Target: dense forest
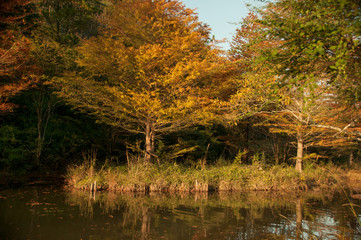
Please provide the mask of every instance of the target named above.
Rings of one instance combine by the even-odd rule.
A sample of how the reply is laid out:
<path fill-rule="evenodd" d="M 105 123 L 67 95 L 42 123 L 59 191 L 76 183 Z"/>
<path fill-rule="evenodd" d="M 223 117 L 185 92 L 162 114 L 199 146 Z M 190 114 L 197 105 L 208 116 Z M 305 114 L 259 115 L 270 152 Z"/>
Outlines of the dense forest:
<path fill-rule="evenodd" d="M 210 34 L 210 26 L 199 21 L 196 13 L 177 0 L 4 0 L 0 4 L 0 167 L 2 176 L 36 173 L 65 173 L 68 167 L 94 161 L 97 168 L 124 166 L 135 164 L 178 164 L 195 170 L 206 166 L 251 165 L 257 162 L 263 166 L 291 166 L 301 174 L 305 165 L 333 163 L 339 165 L 355 165 L 360 154 L 361 126 L 360 100 L 361 96 L 361 3 L 355 0 L 283 0 L 271 1 L 260 8 L 254 9 L 240 23 L 228 51 L 222 51 Z"/>

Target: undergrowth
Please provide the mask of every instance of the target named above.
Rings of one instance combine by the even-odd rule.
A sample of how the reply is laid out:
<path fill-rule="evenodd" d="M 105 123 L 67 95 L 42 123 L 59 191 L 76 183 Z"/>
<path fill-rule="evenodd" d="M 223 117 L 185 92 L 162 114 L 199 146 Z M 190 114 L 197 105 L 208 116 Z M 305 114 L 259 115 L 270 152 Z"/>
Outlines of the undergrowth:
<path fill-rule="evenodd" d="M 221 166 L 213 165 L 208 165 L 203 168 L 189 167 L 172 163 L 156 164 L 147 164 L 135 163 L 124 166 L 114 166 L 107 164 L 97 167 L 94 159 L 88 158 L 82 165 L 69 167 L 66 178 L 68 186 L 79 189 L 93 189 L 96 182 L 96 189 L 106 189 L 116 191 L 193 191 L 200 192 L 216 190 L 221 191 L 289 191 L 313 189 L 330 188 L 335 187 L 337 182 L 346 185 L 350 175 L 355 179 L 355 175 L 361 179 L 361 174 L 355 171 L 346 171 L 332 164 L 324 165 L 319 165 L 311 163 L 305 164 L 304 169 L 302 174 L 295 171 L 294 167 L 286 165 L 266 165 L 256 161 L 251 165 L 247 165 L 235 162 L 236 163 Z"/>

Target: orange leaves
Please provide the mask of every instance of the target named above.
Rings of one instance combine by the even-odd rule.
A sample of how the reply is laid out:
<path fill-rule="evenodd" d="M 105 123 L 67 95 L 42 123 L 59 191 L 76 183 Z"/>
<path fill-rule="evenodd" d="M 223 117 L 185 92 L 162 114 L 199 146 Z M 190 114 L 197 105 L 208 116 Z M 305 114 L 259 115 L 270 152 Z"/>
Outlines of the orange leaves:
<path fill-rule="evenodd" d="M 24 23 L 24 17 L 27 16 L 26 7 L 33 3 L 33 1 L 31 0 L 12 0 L 8 1 L 4 0 L 5 1 L 0 1 L 0 22 L 3 23 L 7 24 L 18 23 Z"/>
<path fill-rule="evenodd" d="M 95 73 L 102 73 L 110 71 L 110 74 L 120 68 L 125 67 L 128 61 L 131 56 L 131 49 L 126 49 L 124 45 L 119 43 L 119 41 L 116 41 L 110 37 L 111 38 L 92 38 L 86 41 L 78 48 L 79 52 L 83 55 L 83 58 L 78 59 L 77 61 L 80 66 L 88 66 L 88 69 Z"/>
<path fill-rule="evenodd" d="M 3 27 L 0 31 L 0 112 L 11 111 L 15 105 L 8 102 L 12 96 L 25 89 L 38 80 L 37 74 L 39 73 L 39 69 L 35 66 L 34 61 L 30 55 L 31 47 L 31 41 L 23 35 L 21 31 L 18 31 L 7 29 L 7 24 L 17 24 L 20 26 L 25 25 L 24 18 L 27 15 L 25 7 L 29 5 L 32 1 L 18 0 L 13 1 L 5 1 L 0 3 L 0 21 L 3 25 Z"/>
<path fill-rule="evenodd" d="M 0 76 L 8 76 L 10 77 L 15 76 L 19 77 L 20 74 L 28 68 L 31 67 L 27 63 L 30 50 L 30 40 L 24 37 L 19 37 L 15 36 L 16 33 L 12 31 L 6 31 L 2 33 L 0 40 Z"/>
<path fill-rule="evenodd" d="M 162 43 L 171 36 L 182 36 L 187 35 L 195 29 L 199 24 L 196 17 L 192 11 L 184 8 L 184 5 L 177 1 L 166 1 L 162 0 L 150 1 L 136 1 L 127 0 L 123 1 L 119 1 L 107 10 L 107 14 L 101 16 L 101 20 L 106 27 L 103 31 L 112 35 L 121 37 L 128 44 L 132 46 L 138 47 L 146 43 L 152 44 L 157 43 L 161 44 Z M 118 11 L 123 8 L 122 12 Z"/>

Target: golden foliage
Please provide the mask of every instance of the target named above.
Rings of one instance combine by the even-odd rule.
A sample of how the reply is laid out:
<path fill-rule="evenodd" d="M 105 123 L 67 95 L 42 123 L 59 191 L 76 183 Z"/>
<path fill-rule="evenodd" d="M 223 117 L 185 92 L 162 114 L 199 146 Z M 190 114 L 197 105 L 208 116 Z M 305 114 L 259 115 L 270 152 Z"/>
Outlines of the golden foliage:
<path fill-rule="evenodd" d="M 29 5 L 32 1 L 18 0 L 13 1 L 5 1 L 0 4 L 0 22 L 3 26 L 0 32 L 0 112 L 10 111 L 16 106 L 8 101 L 10 98 L 19 92 L 29 87 L 30 84 L 37 81 L 36 73 L 38 72 L 38 68 L 34 64 L 30 56 L 31 44 L 30 40 L 21 33 L 22 32 L 13 30 L 8 27 L 9 24 L 16 24 L 20 26 L 26 25 L 24 19 L 27 13 L 23 8 Z"/>
<path fill-rule="evenodd" d="M 107 9 L 100 19 L 104 27 L 100 36 L 84 40 L 78 50 L 82 57 L 76 60 L 82 70 L 80 74 L 72 72 L 57 81 L 62 87 L 60 94 L 75 106 L 90 112 L 97 116 L 99 120 L 128 130 L 154 136 L 162 133 L 176 130 L 211 116 L 209 111 L 215 98 L 215 86 L 219 86 L 223 76 L 219 70 L 226 60 L 210 42 L 208 35 L 208 28 L 201 24 L 192 10 L 185 8 L 183 4 L 176 0 L 136 1 L 127 0 L 118 2 Z"/>

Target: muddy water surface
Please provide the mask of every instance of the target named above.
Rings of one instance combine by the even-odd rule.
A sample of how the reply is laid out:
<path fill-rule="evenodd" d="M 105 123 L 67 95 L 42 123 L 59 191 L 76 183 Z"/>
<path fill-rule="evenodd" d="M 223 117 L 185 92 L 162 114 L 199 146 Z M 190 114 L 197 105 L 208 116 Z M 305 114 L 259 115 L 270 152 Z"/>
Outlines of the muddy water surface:
<path fill-rule="evenodd" d="M 98 192 L 94 194 L 80 191 L 68 191 L 54 187 L 31 187 L 12 190 L 0 191 L 0 239 L 67 239 L 93 239 L 193 239 L 361 239 L 361 229 L 359 221 L 361 217 L 361 201 L 356 199 L 351 199 L 355 212 L 351 208 L 350 202 L 344 194 L 332 193 L 305 193 L 297 195 L 252 192 L 248 193 L 174 194 L 123 194 L 107 192 Z"/>

